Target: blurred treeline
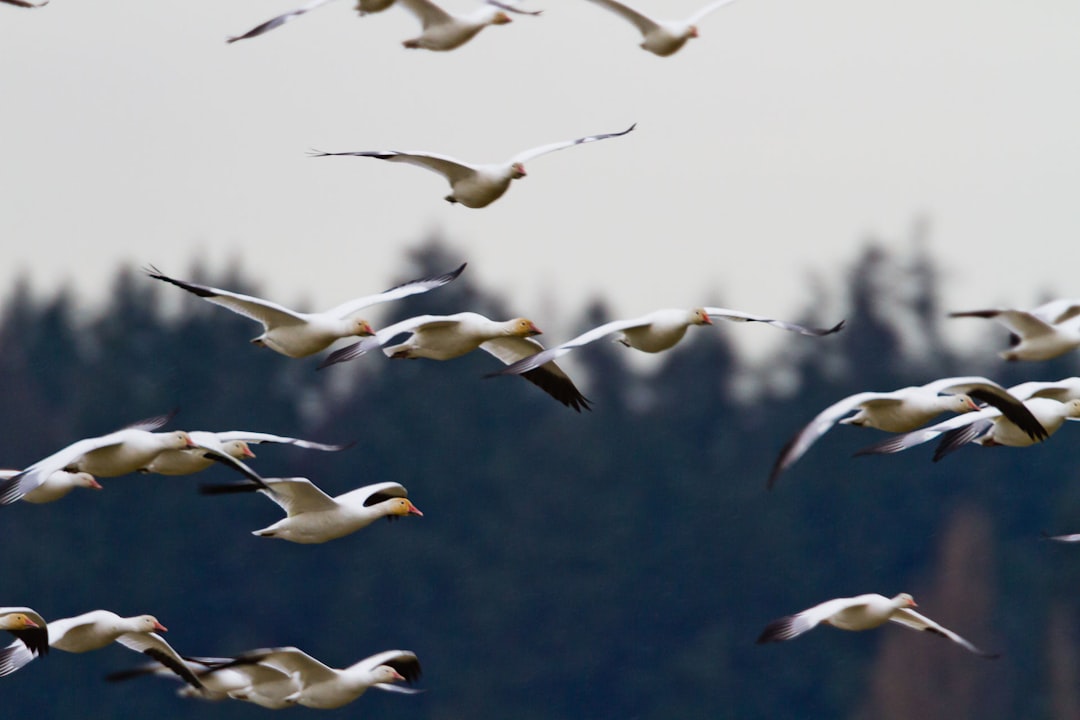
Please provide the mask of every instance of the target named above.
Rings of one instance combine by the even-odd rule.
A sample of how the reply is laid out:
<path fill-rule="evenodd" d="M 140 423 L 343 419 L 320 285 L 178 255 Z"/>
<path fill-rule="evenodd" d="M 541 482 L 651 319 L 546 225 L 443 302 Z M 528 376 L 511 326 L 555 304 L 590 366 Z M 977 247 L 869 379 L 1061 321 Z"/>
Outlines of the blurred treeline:
<path fill-rule="evenodd" d="M 939 272 L 918 248 L 900 255 L 871 243 L 853 260 L 844 286 L 819 292 L 800 321 L 831 325 L 842 307 L 847 330 L 823 339 L 786 335 L 769 356 L 748 363 L 730 341 L 735 333 L 780 332 L 754 324 L 696 328 L 646 374 L 620 345 L 600 342 L 574 354 L 573 373 L 595 411 L 577 415 L 518 378 L 481 379 L 498 364 L 483 352 L 451 362 L 388 362 L 380 353 L 320 372 L 317 358 L 295 361 L 246 344 L 256 325 L 127 268 L 116 273 L 105 306 L 85 313 L 75 291 L 42 299 L 25 283 L 8 292 L 0 322 L 0 466 L 21 467 L 75 440 L 178 407 L 172 428 L 262 431 L 357 445 L 338 454 L 257 445 L 255 466 L 266 476 L 305 475 L 332 494 L 383 480 L 401 481 L 426 516 L 384 523 L 324 545 L 300 546 L 249 535 L 280 517 L 278 508 L 262 496 L 200 496 L 198 483 L 233 479 L 220 467 L 192 477 L 132 476 L 103 480 L 103 492 L 77 491 L 58 503 L 2 507 L 3 605 L 31 605 L 49 619 L 105 607 L 124 615 L 152 612 L 170 629 L 167 638 L 183 654 L 220 655 L 266 646 L 296 645 L 338 668 L 385 648 L 413 649 L 424 664 L 423 695 L 408 697 L 372 691 L 341 711 L 287 710 L 294 715 L 439 720 L 660 720 L 694 718 L 1080 718 L 1079 631 L 1080 548 L 1041 541 L 1040 531 L 1080 531 L 1076 428 L 1067 427 L 1039 448 L 967 448 L 935 465 L 928 446 L 899 455 L 853 458 L 851 452 L 882 437 L 877 431 L 838 426 L 767 491 L 770 466 L 788 437 L 826 405 L 861 389 L 888 390 L 955 374 L 984 374 L 1006 385 L 1076 375 L 1076 356 L 1039 364 L 1008 365 L 996 358 L 1006 333 L 988 322 L 978 347 L 960 350 L 942 341 L 949 322 L 938 300 Z M 55 652 L 0 681 L 4 718 L 247 718 L 272 712 L 252 705 L 178 699 L 169 680 L 104 683 L 104 674 L 142 663 L 138 655 L 117 646 L 85 655 Z M 925 613 L 1002 658 L 988 662 L 934 636 L 893 627 L 859 635 L 822 629 L 785 645 L 753 643 L 766 622 L 834 596 L 912 592 Z M 474 310 L 501 318 L 524 314 L 478 288 L 467 272 L 448 287 L 394 304 L 387 322 L 415 314 Z M 448 270 L 468 257 L 434 242 L 407 256 L 395 281 Z M 194 267 L 180 276 L 259 294 L 242 272 L 212 277 Z M 611 318 L 600 302 L 576 319 L 575 331 Z"/>

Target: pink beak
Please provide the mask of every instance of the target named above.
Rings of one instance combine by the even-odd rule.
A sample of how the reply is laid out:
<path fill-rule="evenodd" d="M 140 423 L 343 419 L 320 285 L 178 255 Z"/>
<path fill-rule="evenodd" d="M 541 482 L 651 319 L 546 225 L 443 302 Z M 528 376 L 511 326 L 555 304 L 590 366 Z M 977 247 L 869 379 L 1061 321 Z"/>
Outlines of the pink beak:
<path fill-rule="evenodd" d="M 159 622 L 155 622 L 154 627 L 154 629 L 160 632 L 167 632 L 167 628 L 164 626 Z"/>

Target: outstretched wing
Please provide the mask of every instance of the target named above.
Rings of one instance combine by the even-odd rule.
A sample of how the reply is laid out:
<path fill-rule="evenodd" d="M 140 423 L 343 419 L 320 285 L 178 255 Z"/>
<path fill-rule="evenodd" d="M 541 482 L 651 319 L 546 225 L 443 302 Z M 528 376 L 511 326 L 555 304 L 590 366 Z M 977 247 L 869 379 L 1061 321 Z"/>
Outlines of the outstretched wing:
<path fill-rule="evenodd" d="M 240 441 L 252 444 L 272 443 L 279 444 L 287 444 L 308 449 L 327 451 L 340 451 L 353 446 L 355 442 L 340 444 L 327 444 L 301 439 L 265 433 L 249 431 L 223 431 L 214 434 L 223 442 Z"/>
<path fill-rule="evenodd" d="M 373 157 L 377 159 L 408 164 L 424 168 L 444 176 L 451 184 L 455 183 L 474 174 L 476 170 L 471 166 L 456 159 L 445 155 L 416 151 L 363 151 L 341 152 L 324 152 L 314 150 L 309 154 L 313 157 L 340 156 Z"/>
<path fill-rule="evenodd" d="M 644 35 L 654 31 L 660 27 L 657 22 L 622 3 L 615 0 L 590 0 L 595 4 L 599 5 L 620 16 L 631 23 Z"/>
<path fill-rule="evenodd" d="M 226 41 L 229 43 L 258 36 L 276 28 L 285 23 L 297 17 L 332 1 L 333 0 L 314 0 L 301 7 L 283 14 L 263 23 L 240 35 L 228 37 Z"/>
<path fill-rule="evenodd" d="M 198 689 L 203 689 L 203 685 L 193 671 L 175 650 L 157 633 L 125 633 L 119 636 L 116 642 L 128 648 L 145 654 L 171 670 L 183 679 L 186 683 Z"/>
<path fill-rule="evenodd" d="M 1049 434 L 1022 400 L 1027 398 L 1019 398 L 997 383 L 980 376 L 965 376 L 945 378 L 926 384 L 924 387 L 937 393 L 956 394 L 965 394 L 973 399 L 990 405 L 1000 410 L 1002 414 L 1034 440 L 1045 440 Z"/>
<path fill-rule="evenodd" d="M 412 295 L 425 292 L 442 286 L 454 280 L 463 272 L 467 263 L 462 263 L 459 267 L 450 272 L 409 281 L 393 287 L 381 293 L 351 300 L 327 311 L 325 314 L 340 318 L 345 318 L 354 313 L 369 306 L 403 298 Z"/>
<path fill-rule="evenodd" d="M 1051 325 L 1029 312 L 1012 309 L 988 309 L 982 310 L 949 313 L 949 317 L 976 317 L 993 319 L 1003 325 L 1016 335 L 1029 338 L 1052 334 L 1055 330 Z"/>
<path fill-rule="evenodd" d="M 591 409 L 588 399 L 581 394 L 567 374 L 552 361 L 548 361 L 537 367 L 521 373 L 521 375 L 563 404 L 579 412 L 583 409 Z M 497 338 L 483 342 L 480 347 L 506 364 L 511 364 L 543 350 L 543 346 L 533 338 L 509 336 Z"/>
<path fill-rule="evenodd" d="M 715 1 L 701 8 L 687 19 L 687 23 L 693 25 L 714 11 L 735 1 L 733 0 L 715 0 Z"/>
<path fill-rule="evenodd" d="M 863 602 L 862 596 L 851 598 L 839 598 L 826 601 L 801 612 L 791 615 L 782 617 L 769 623 L 759 636 L 756 642 L 760 643 L 790 640 L 812 629 L 838 612 L 855 606 Z"/>
<path fill-rule="evenodd" d="M 146 269 L 150 277 L 164 281 L 186 290 L 208 301 L 263 324 L 267 328 L 304 323 L 304 317 L 299 313 L 267 300 L 208 286 L 187 282 L 166 276 L 152 266 Z"/>
<path fill-rule="evenodd" d="M 789 331 L 812 336 L 822 336 L 838 332 L 844 327 L 845 321 L 842 321 L 830 328 L 812 328 L 792 323 L 730 309 L 713 307 L 707 307 L 703 310 L 712 318 L 720 318 L 735 322 L 760 322 Z"/>
<path fill-rule="evenodd" d="M 998 658 L 998 654 L 984 652 L 962 637 L 934 621 L 908 608 L 900 608 L 893 613 L 889 620 L 913 629 L 927 631 L 946 638 L 960 645 L 971 652 L 985 658 Z"/>
<path fill-rule="evenodd" d="M 895 435 L 882 441 L 858 450 L 855 455 L 879 454 L 900 452 L 930 441 L 948 432 L 966 427 L 980 420 L 995 417 L 1001 413 L 995 407 L 954 416 L 936 424 L 909 432 Z"/>
<path fill-rule="evenodd" d="M 636 129 L 636 122 L 624 131 L 588 136 L 566 141 L 551 143 L 520 152 L 511 158 L 510 163 L 524 163 L 538 156 L 574 146 L 625 135 Z"/>
<path fill-rule="evenodd" d="M 632 319 L 611 321 L 603 324 L 559 345 L 528 355 L 511 363 L 505 368 L 489 375 L 521 374 L 537 368 L 577 348 L 618 332 L 646 325 L 650 320 L 646 317 Z"/>

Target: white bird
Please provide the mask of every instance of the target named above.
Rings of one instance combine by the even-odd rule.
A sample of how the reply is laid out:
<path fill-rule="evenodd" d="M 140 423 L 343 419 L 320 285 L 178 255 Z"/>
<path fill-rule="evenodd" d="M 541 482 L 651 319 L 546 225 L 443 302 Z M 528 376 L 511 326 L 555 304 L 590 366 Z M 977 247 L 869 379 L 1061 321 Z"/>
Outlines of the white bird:
<path fill-rule="evenodd" d="M 508 365 L 541 351 L 544 347 L 532 337 L 542 332 L 526 318 L 516 318 L 505 321 L 495 321 L 477 313 L 465 312 L 446 316 L 423 315 L 407 319 L 378 331 L 374 336 L 331 353 L 319 368 L 356 358 L 377 347 L 382 347 L 385 354 L 396 359 L 427 358 L 437 360 L 454 359 L 480 348 Z M 579 412 L 582 408 L 589 409 L 589 403 L 562 369 L 553 362 L 549 361 L 534 369 L 524 372 L 522 376 L 565 405 Z M 403 343 L 387 347 L 383 347 L 397 336 L 406 333 L 410 335 Z"/>
<path fill-rule="evenodd" d="M 503 163 L 481 164 L 469 164 L 448 156 L 425 152 L 388 150 L 383 151 L 324 152 L 312 150 L 311 155 L 315 157 L 340 156 L 372 157 L 377 159 L 410 164 L 430 170 L 443 176 L 451 186 L 451 193 L 443 198 L 448 202 L 461 204 L 470 208 L 483 208 L 501 197 L 508 189 L 512 181 L 526 176 L 524 163 L 538 156 L 579 145 L 625 135 L 636 128 L 636 123 L 623 131 L 589 136 L 543 145 L 519 153 Z"/>
<path fill-rule="evenodd" d="M 415 653 L 399 650 L 390 650 L 366 658 L 344 669 L 331 668 L 295 647 L 281 647 L 256 650 L 237 656 L 234 662 L 217 667 L 213 672 L 254 663 L 274 667 L 298 679 L 301 688 L 288 699 L 307 708 L 334 709 L 354 701 L 370 688 L 413 695 L 419 690 L 393 685 L 397 682 L 415 683 L 422 672 Z"/>
<path fill-rule="evenodd" d="M 260 491 L 280 506 L 286 513 L 286 517 L 268 527 L 252 532 L 256 536 L 278 538 L 302 544 L 321 543 L 347 535 L 363 528 L 383 517 L 390 519 L 408 515 L 423 515 L 408 499 L 406 489 L 397 482 L 384 482 L 361 487 L 334 497 L 329 496 L 305 478 L 265 478 L 266 488 L 250 483 L 201 486 L 201 490 L 207 494 Z"/>
<path fill-rule="evenodd" d="M 234 663 L 234 657 L 198 657 L 184 656 L 186 663 L 203 685 L 201 689 L 186 684 L 178 690 L 177 695 L 212 701 L 219 701 L 231 698 L 253 703 L 269 709 L 280 709 L 295 705 L 295 701 L 290 698 L 301 689 L 299 680 L 290 674 L 269 666 L 257 663 L 234 664 L 227 668 L 219 669 L 222 665 Z M 148 675 L 176 679 L 176 675 L 167 666 L 154 662 L 128 670 L 111 673 L 105 677 L 107 681 L 115 682 Z"/>
<path fill-rule="evenodd" d="M 792 465 L 823 435 L 837 423 L 875 428 L 889 432 L 907 432 L 919 427 L 943 412 L 966 413 L 980 410 L 975 399 L 1000 409 L 1034 439 L 1045 439 L 1047 432 L 1020 399 L 995 382 L 981 376 L 962 376 L 939 379 L 921 386 L 911 386 L 888 392 L 862 392 L 845 397 L 822 411 L 792 437 L 781 451 L 773 467 L 768 482 L 769 489 L 774 485 L 780 473 Z"/>
<path fill-rule="evenodd" d="M 305 313 L 294 311 L 270 301 L 217 288 L 191 283 L 165 276 L 152 267 L 147 270 L 150 277 L 173 284 L 209 301 L 262 324 L 264 332 L 250 341 L 254 344 L 269 348 L 286 356 L 296 358 L 309 356 L 326 348 L 339 339 L 352 336 L 367 336 L 373 334 L 372 326 L 355 315 L 364 308 L 428 291 L 446 284 L 458 277 L 465 267 L 464 263 L 455 270 L 446 274 L 409 281 L 379 294 L 356 298 L 322 313 Z"/>
<path fill-rule="evenodd" d="M 162 432 L 151 432 L 149 428 L 159 427 L 172 416 L 167 415 L 148 419 L 106 435 L 80 440 L 40 460 L 9 478 L 0 481 L 0 505 L 10 504 L 22 498 L 46 483 L 57 471 L 84 472 L 96 477 L 111 477 L 134 472 L 148 465 L 156 455 L 165 450 L 193 447 L 190 437 L 184 431 Z M 254 480 L 260 479 L 249 470 L 244 473 Z"/>
<path fill-rule="evenodd" d="M 289 444 L 304 448 L 325 451 L 341 451 L 351 445 L 328 444 L 259 432 L 239 431 L 210 432 L 206 431 L 187 431 L 195 447 L 161 452 L 141 471 L 173 476 L 192 474 L 204 470 L 217 462 L 221 455 L 228 455 L 240 462 L 255 457 L 248 444 L 266 443 Z"/>
<path fill-rule="evenodd" d="M 973 653 L 986 658 L 995 658 L 999 655 L 984 652 L 957 634 L 911 609 L 917 606 L 910 594 L 902 593 L 890 598 L 874 593 L 847 598 L 839 598 L 827 601 L 796 614 L 780 618 L 768 624 L 757 640 L 758 643 L 793 639 L 821 624 L 830 625 L 842 630 L 859 631 L 876 628 L 890 621 L 916 630 L 927 631 L 953 641 Z"/>
<path fill-rule="evenodd" d="M 640 47 L 661 57 L 669 56 L 680 50 L 689 39 L 698 37 L 697 23 L 710 13 L 734 1 L 735 0 L 717 0 L 703 7 L 687 19 L 679 21 L 656 21 L 616 0 L 589 0 L 613 12 L 631 23 L 641 32 L 643 39 Z"/>
<path fill-rule="evenodd" d="M 1080 299 L 1059 299 L 1044 304 L 1030 311 L 1014 309 L 992 309 L 949 313 L 949 317 L 976 317 L 994 319 L 1010 330 L 1010 349 L 998 353 L 1002 358 L 1009 361 L 1040 361 L 1055 358 L 1080 346 Z"/>
<path fill-rule="evenodd" d="M 403 41 L 403 47 L 411 49 L 425 49 L 435 51 L 450 51 L 468 42 L 487 26 L 508 24 L 512 21 L 507 12 L 537 16 L 540 12 L 528 12 L 518 9 L 512 0 L 503 1 L 487 0 L 485 4 L 468 15 L 459 15 L 448 12 L 430 0 L 397 0 L 397 4 L 414 14 L 421 24 L 423 32 L 418 37 Z"/>
<path fill-rule="evenodd" d="M 23 496 L 22 501 L 38 504 L 51 502 L 62 498 L 78 487 L 99 490 L 103 488 L 93 476 L 85 472 L 71 472 L 64 470 L 57 470 L 47 477 L 43 483 Z M 10 479 L 21 472 L 20 470 L 5 469 L 0 471 L 0 480 Z"/>
<path fill-rule="evenodd" d="M 493 375 L 504 374 L 520 374 L 536 368 L 577 348 L 617 333 L 617 341 L 629 347 L 649 353 L 657 353 L 671 348 L 682 339 L 691 325 L 713 325 L 713 318 L 720 318 L 734 322 L 759 322 L 806 335 L 819 336 L 835 333 L 843 327 L 843 321 L 828 329 L 808 328 L 803 326 L 730 309 L 714 307 L 702 307 L 691 309 L 673 309 L 659 310 L 634 319 L 612 321 L 601 325 L 559 345 L 547 349 L 516 362 Z"/>
<path fill-rule="evenodd" d="M 240 35 L 228 37 L 226 41 L 229 43 L 258 36 L 276 28 L 291 20 L 332 1 L 333 0 L 313 0 L 301 7 L 282 14 L 263 23 Z M 396 0 L 358 0 L 355 9 L 359 15 L 380 12 L 390 7 Z"/>
<path fill-rule="evenodd" d="M 860 450 L 855 454 L 862 455 L 900 452 L 940 437 L 941 441 L 933 456 L 935 462 L 951 452 L 966 444 L 973 443 L 986 446 L 1028 447 L 1039 441 L 1032 438 L 996 408 L 988 407 L 974 413 L 949 419 L 931 426 L 895 436 Z M 1063 402 L 1047 397 L 1038 396 L 1025 400 L 1024 404 L 1045 430 L 1048 436 L 1057 432 L 1067 420 L 1080 420 L 1080 399 L 1073 399 Z"/>
<path fill-rule="evenodd" d="M 7 647 L 0 649 L 0 678 L 13 673 L 26 663 L 16 664 L 12 659 L 25 658 L 28 652 L 30 658 L 46 654 L 49 649 L 47 624 L 43 617 L 31 608 L 25 607 L 0 607 L 0 629 L 10 632 L 16 639 Z"/>
<path fill-rule="evenodd" d="M 166 628 L 152 615 L 142 615 L 125 618 L 107 610 L 94 610 L 78 616 L 50 621 L 47 626 L 48 634 L 48 644 L 53 648 L 67 652 L 80 653 L 96 650 L 115 642 L 135 651 L 143 653 L 167 667 L 193 687 L 201 688 L 202 684 L 182 658 L 157 632 L 165 632 Z M 9 646 L 5 651 L 14 648 L 14 652 L 6 660 L 13 665 L 12 673 L 33 660 L 36 654 L 24 646 Z"/>

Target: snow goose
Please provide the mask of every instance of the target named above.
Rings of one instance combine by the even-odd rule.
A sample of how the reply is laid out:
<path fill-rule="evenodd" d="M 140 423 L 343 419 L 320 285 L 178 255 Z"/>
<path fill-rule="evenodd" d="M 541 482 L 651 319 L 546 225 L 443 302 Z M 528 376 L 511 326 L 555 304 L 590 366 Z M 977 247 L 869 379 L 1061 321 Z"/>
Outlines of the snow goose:
<path fill-rule="evenodd" d="M 356 358 L 377 347 L 383 347 L 383 352 L 391 358 L 449 360 L 481 348 L 509 365 L 543 350 L 543 346 L 532 337 L 542 332 L 530 320 L 523 318 L 495 321 L 476 313 L 466 312 L 445 316 L 424 315 L 407 319 L 378 331 L 375 335 L 330 354 L 319 368 Z M 551 360 L 538 367 L 520 374 L 565 405 L 575 410 L 590 409 L 588 402 L 565 373 Z M 383 346 L 399 335 L 407 333 L 409 337 L 402 343 L 388 347 Z"/>
<path fill-rule="evenodd" d="M 940 437 L 941 441 L 933 456 L 935 462 L 962 446 L 971 443 L 988 446 L 1028 447 L 1040 441 L 1032 438 L 996 408 L 988 407 L 977 412 L 952 418 L 934 425 L 892 437 L 857 451 L 857 455 L 892 453 L 900 452 Z M 1080 399 L 1074 399 L 1063 402 L 1046 397 L 1033 397 L 1024 401 L 1025 407 L 1032 413 L 1049 436 L 1057 432 L 1067 420 L 1080 420 Z"/>
<path fill-rule="evenodd" d="M 13 673 L 28 661 L 17 664 L 14 660 L 27 657 L 31 658 L 48 653 L 49 648 L 47 623 L 40 614 L 28 607 L 1 607 L 0 612 L 0 629 L 10 632 L 16 639 L 7 647 L 0 649 L 0 677 Z"/>
<path fill-rule="evenodd" d="M 796 614 L 780 618 L 768 624 L 757 640 L 757 643 L 790 640 L 823 623 L 843 630 L 858 631 L 876 628 L 890 621 L 916 630 L 927 631 L 953 641 L 973 653 L 986 658 L 995 658 L 999 655 L 984 652 L 957 634 L 911 609 L 917 606 L 910 594 L 902 593 L 890 598 L 874 593 L 847 598 L 839 598 L 827 601 Z"/>
<path fill-rule="evenodd" d="M 230 43 L 259 36 L 282 25 L 291 20 L 328 3 L 333 0 L 314 0 L 297 9 L 281 14 L 263 23 L 240 35 L 228 37 L 226 41 Z M 380 12 L 390 7 L 396 0 L 358 0 L 355 9 L 361 16 L 370 13 Z"/>
<path fill-rule="evenodd" d="M 397 482 L 384 482 L 361 487 L 334 497 L 329 496 L 305 478 L 268 478 L 263 480 L 268 487 L 264 488 L 252 483 L 205 485 L 200 489 L 206 494 L 260 491 L 275 502 L 286 512 L 287 516 L 276 523 L 251 533 L 258 536 L 278 538 L 302 544 L 317 544 L 344 536 L 366 527 L 382 517 L 390 519 L 408 515 L 423 515 L 408 499 L 406 489 Z"/>
<path fill-rule="evenodd" d="M 1045 439 L 1047 433 L 1030 410 L 1019 399 L 997 383 L 981 376 L 962 376 L 939 379 L 921 386 L 911 386 L 888 392 L 862 392 L 845 397 L 822 411 L 788 441 L 775 462 L 768 481 L 768 487 L 772 488 L 781 473 L 795 462 L 823 435 L 837 423 L 875 428 L 889 432 L 908 432 L 928 422 L 943 412 L 966 413 L 980 410 L 975 399 L 1000 409 L 1033 439 Z"/>
<path fill-rule="evenodd" d="M 1030 311 L 1014 309 L 992 309 L 949 313 L 949 317 L 975 317 L 993 319 L 1005 326 L 1010 332 L 1010 349 L 998 353 L 1002 358 L 1009 361 L 1040 361 L 1055 358 L 1080 346 L 1080 299 L 1060 299 L 1049 302 Z"/>
<path fill-rule="evenodd" d="M 334 709 L 353 702 L 371 687 L 386 691 L 414 694 L 422 691 L 393 685 L 397 682 L 414 683 L 422 672 L 415 653 L 401 650 L 390 650 L 368 657 L 344 669 L 331 668 L 295 647 L 277 647 L 250 651 L 238 656 L 231 662 L 215 668 L 214 672 L 255 663 L 273 667 L 298 679 L 301 688 L 287 699 L 293 703 L 319 709 Z"/>
<path fill-rule="evenodd" d="M 67 652 L 80 653 L 96 650 L 116 642 L 128 648 L 145 654 L 167 667 L 193 687 L 201 688 L 202 684 L 182 658 L 158 633 L 167 629 L 152 615 L 142 615 L 125 618 L 107 610 L 94 610 L 78 616 L 50 621 L 47 626 L 48 634 L 48 644 L 53 648 Z M 28 649 L 16 647 L 9 660 L 14 666 L 10 672 L 20 669 L 37 655 Z"/>
<path fill-rule="evenodd" d="M 629 347 L 650 353 L 658 353 L 673 347 L 683 338 L 688 328 L 694 325 L 713 325 L 712 318 L 721 318 L 735 322 L 759 322 L 806 335 L 819 336 L 835 333 L 843 327 L 843 321 L 828 329 L 808 328 L 803 326 L 730 309 L 713 307 L 702 307 L 689 310 L 683 309 L 669 309 L 656 311 L 635 319 L 612 321 L 596 327 L 568 341 L 522 359 L 492 375 L 509 374 L 520 374 L 532 370 L 577 348 L 613 334 L 618 334 L 617 341 Z"/>
<path fill-rule="evenodd" d="M 447 51 L 456 49 L 470 40 L 486 27 L 493 25 L 503 25 L 512 22 L 507 12 L 534 16 L 539 15 L 539 11 L 529 12 L 518 9 L 514 0 L 503 1 L 487 0 L 485 4 L 467 15 L 451 14 L 430 0 L 397 0 L 397 4 L 409 11 L 421 22 L 422 32 L 418 37 L 403 41 L 403 47 L 411 49 L 425 49 L 433 51 Z"/>
<path fill-rule="evenodd" d="M 21 499 L 26 502 L 38 504 L 46 503 L 61 499 L 78 487 L 99 490 L 103 488 L 91 474 L 83 472 L 71 472 L 64 470 L 57 470 L 47 477 L 40 485 L 24 495 Z M 23 471 L 5 469 L 0 471 L 0 480 L 8 480 Z"/>
<path fill-rule="evenodd" d="M 182 697 L 191 697 L 212 701 L 219 701 L 231 698 L 253 703 L 269 709 L 280 709 L 294 705 L 295 701 L 288 699 L 301 689 L 299 682 L 295 677 L 276 668 L 256 663 L 236 664 L 220 669 L 223 665 L 234 663 L 235 657 L 195 657 L 185 656 L 184 661 L 204 686 L 200 689 L 186 684 L 178 690 L 177 694 Z M 112 673 L 106 676 L 106 680 L 114 682 L 150 675 L 169 678 L 178 678 L 169 668 L 156 662 L 131 669 Z"/>
<path fill-rule="evenodd" d="M 164 451 L 158 454 L 149 465 L 141 470 L 145 472 L 174 476 L 192 474 L 206 469 L 219 460 L 222 455 L 228 455 L 237 460 L 243 461 L 256 457 L 248 445 L 265 443 L 290 444 L 299 447 L 324 451 L 338 451 L 348 448 L 351 444 L 327 444 L 266 433 L 243 431 L 210 432 L 206 431 L 187 431 L 195 447 Z"/>
<path fill-rule="evenodd" d="M 257 346 L 266 347 L 289 357 L 298 358 L 308 356 L 323 350 L 339 339 L 352 336 L 367 336 L 374 333 L 367 321 L 355 316 L 359 311 L 370 306 L 425 292 L 449 283 L 461 274 L 467 264 L 463 264 L 455 270 L 445 274 L 409 281 L 381 293 L 354 299 L 322 313 L 303 313 L 294 311 L 270 301 L 217 288 L 191 283 L 166 276 L 153 267 L 147 268 L 149 276 L 175 285 L 209 301 L 262 324 L 264 332 L 250 341 Z"/>
<path fill-rule="evenodd" d="M 589 0 L 615 13 L 631 23 L 641 32 L 643 39 L 640 47 L 661 57 L 669 56 L 680 50 L 689 39 L 698 37 L 697 23 L 706 16 L 719 8 L 731 3 L 734 0 L 717 0 L 703 7 L 687 19 L 680 21 L 656 21 L 616 0 Z"/>
<path fill-rule="evenodd" d="M 312 157 L 342 156 L 368 157 L 418 166 L 442 175 L 451 186 L 451 193 L 443 198 L 452 204 L 459 203 L 470 208 L 483 208 L 501 197 L 508 189 L 512 181 L 526 176 L 524 163 L 539 156 L 578 145 L 625 135 L 635 129 L 636 123 L 624 131 L 594 135 L 543 145 L 519 153 L 503 163 L 485 164 L 469 164 L 448 156 L 416 151 L 371 151 L 331 152 L 311 151 Z"/>

